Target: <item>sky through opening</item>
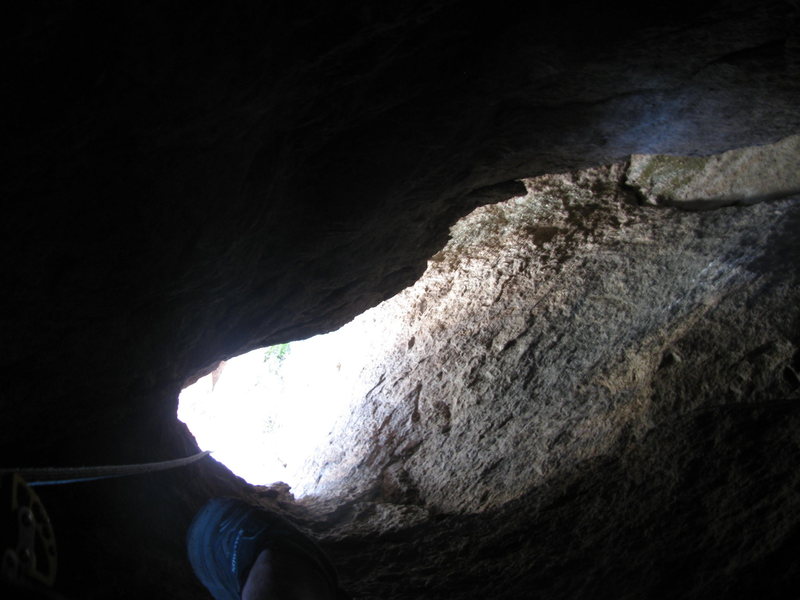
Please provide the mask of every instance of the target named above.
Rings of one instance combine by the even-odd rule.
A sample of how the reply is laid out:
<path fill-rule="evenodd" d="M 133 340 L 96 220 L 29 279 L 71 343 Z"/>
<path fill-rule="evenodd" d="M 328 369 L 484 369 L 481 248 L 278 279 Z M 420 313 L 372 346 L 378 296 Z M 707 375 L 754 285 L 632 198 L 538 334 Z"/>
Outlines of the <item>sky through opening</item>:
<path fill-rule="evenodd" d="M 209 374 L 183 390 L 179 398 L 178 418 L 188 425 L 202 450 L 210 450 L 215 458 L 250 483 L 266 485 L 280 481 L 288 483 L 296 497 L 302 497 L 305 490 L 313 486 L 316 475 L 305 464 L 320 444 L 326 443 L 329 432 L 338 419 L 347 417 L 353 402 L 368 391 L 361 375 L 362 368 L 368 361 L 374 341 L 370 339 L 370 331 L 377 332 L 374 328 L 354 327 L 352 323 L 335 332 L 288 344 L 258 349 L 226 361 L 216 374 Z"/>

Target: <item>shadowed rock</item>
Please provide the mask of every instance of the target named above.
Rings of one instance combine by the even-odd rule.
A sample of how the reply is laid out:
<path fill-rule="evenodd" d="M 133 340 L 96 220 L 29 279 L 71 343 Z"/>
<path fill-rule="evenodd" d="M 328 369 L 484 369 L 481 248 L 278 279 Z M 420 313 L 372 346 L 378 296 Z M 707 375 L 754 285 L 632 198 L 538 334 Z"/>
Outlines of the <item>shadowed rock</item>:
<path fill-rule="evenodd" d="M 623 162 L 632 154 L 675 154 L 694 157 L 777 141 L 800 132 L 797 8 L 783 0 L 641 4 L 556 2 L 471 4 L 447 0 L 417 3 L 398 10 L 359 1 L 325 9 L 254 2 L 201 6 L 196 3 L 27 3 L 5 22 L 2 258 L 4 291 L 0 304 L 3 435 L 0 448 L 8 466 L 50 467 L 144 462 L 190 455 L 198 448 L 174 415 L 180 386 L 244 350 L 330 331 L 418 280 L 432 256 L 442 269 L 474 256 L 487 309 L 479 322 L 446 323 L 438 335 L 409 330 L 400 340 L 408 366 L 449 344 L 465 350 L 446 365 L 440 383 L 395 371 L 375 394 L 375 415 L 403 405 L 382 431 L 399 434 L 373 449 L 380 486 L 370 474 L 353 478 L 354 493 L 329 509 L 297 507 L 282 488 L 261 491 L 263 502 L 323 534 L 338 531 L 328 544 L 347 584 L 359 598 L 469 598 L 479 596 L 572 598 L 657 596 L 655 584 L 685 597 L 756 595 L 790 598 L 797 576 L 796 444 L 790 406 L 770 404 L 797 396 L 796 205 L 790 200 L 703 213 L 646 210 L 615 187 L 622 175 L 554 177 L 549 218 L 527 220 L 523 239 L 540 262 L 514 262 L 512 245 L 494 267 L 467 233 L 454 230 L 455 254 L 441 253 L 455 220 L 481 205 L 517 198 L 534 177 Z M 184 534 L 193 513 L 211 496 L 256 494 L 221 465 L 211 461 L 182 470 L 42 491 L 59 542 L 59 590 L 73 598 L 203 597 L 185 559 Z M 509 304 L 501 283 L 518 271 L 532 276 L 532 296 Z M 360 533 L 353 502 L 368 502 L 389 521 Z M 516 434 L 504 439 L 466 427 L 493 416 Z M 490 237 L 504 247 L 500 208 L 484 212 Z M 578 204 L 559 201 L 563 186 L 583 190 Z M 736 418 L 712 406 L 742 404 Z M 541 292 L 546 313 L 536 313 L 530 303 Z M 535 498 L 552 489 L 553 508 Z M 391 377 L 404 394 L 392 397 Z M 701 428 L 692 410 L 707 415 Z"/>

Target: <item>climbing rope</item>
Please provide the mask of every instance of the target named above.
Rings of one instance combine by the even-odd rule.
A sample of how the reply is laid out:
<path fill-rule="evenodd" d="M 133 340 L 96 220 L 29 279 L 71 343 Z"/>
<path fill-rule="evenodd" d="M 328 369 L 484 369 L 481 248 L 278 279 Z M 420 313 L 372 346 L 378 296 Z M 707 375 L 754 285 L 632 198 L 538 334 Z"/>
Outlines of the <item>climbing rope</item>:
<path fill-rule="evenodd" d="M 137 464 L 81 467 L 33 468 L 0 468 L 0 475 L 15 473 L 19 475 L 31 486 L 54 485 L 130 476 L 167 470 L 184 466 L 194 463 L 209 455 L 211 451 L 203 451 L 193 455 L 177 459 Z"/>

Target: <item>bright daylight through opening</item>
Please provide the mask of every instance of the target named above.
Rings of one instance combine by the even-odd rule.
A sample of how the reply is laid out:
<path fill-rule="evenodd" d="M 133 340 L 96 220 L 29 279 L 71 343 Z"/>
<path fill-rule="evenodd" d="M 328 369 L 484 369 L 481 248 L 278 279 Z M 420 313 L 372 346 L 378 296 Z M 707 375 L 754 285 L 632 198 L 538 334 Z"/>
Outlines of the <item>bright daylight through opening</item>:
<path fill-rule="evenodd" d="M 362 369 L 372 353 L 381 328 L 363 326 L 370 321 L 369 311 L 335 332 L 301 341 L 258 349 L 223 362 L 217 370 L 184 389 L 180 395 L 178 418 L 187 424 L 202 449 L 211 451 L 214 457 L 251 484 L 264 485 L 280 482 L 289 483 L 295 496 L 300 498 L 314 485 L 317 475 L 307 463 L 321 445 L 327 443 L 328 435 L 337 420 L 346 418 L 353 402 L 366 393 Z"/>

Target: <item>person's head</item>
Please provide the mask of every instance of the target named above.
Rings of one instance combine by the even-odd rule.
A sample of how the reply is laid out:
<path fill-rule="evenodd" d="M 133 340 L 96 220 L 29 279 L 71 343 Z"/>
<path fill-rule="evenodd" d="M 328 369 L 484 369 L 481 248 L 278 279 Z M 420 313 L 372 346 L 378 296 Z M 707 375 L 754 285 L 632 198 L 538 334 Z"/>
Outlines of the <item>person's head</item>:
<path fill-rule="evenodd" d="M 196 515 L 187 533 L 187 549 L 190 562 L 196 575 L 217 600 L 349 600 L 339 587 L 336 572 L 325 554 L 313 540 L 280 516 L 234 498 L 215 498 L 208 502 Z"/>
<path fill-rule="evenodd" d="M 315 562 L 304 556 L 290 550 L 275 550 L 265 549 L 259 555 L 251 568 L 242 591 L 242 600 L 337 600 L 336 592 L 331 586 L 330 580 L 318 567 Z"/>

